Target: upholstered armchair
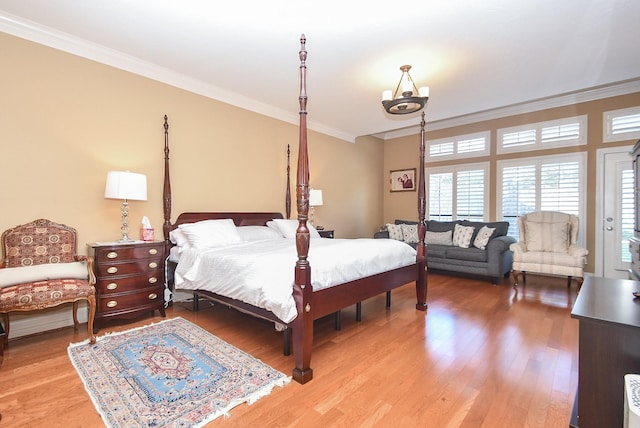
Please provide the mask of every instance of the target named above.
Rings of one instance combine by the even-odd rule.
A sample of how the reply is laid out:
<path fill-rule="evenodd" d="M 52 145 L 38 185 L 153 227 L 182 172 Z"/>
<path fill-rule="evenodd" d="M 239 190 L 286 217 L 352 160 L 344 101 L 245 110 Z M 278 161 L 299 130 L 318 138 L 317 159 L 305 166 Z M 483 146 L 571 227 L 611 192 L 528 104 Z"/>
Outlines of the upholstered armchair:
<path fill-rule="evenodd" d="M 572 279 L 576 279 L 579 289 L 583 281 L 583 271 L 588 251 L 577 245 L 579 221 L 577 216 L 561 212 L 551 211 L 539 211 L 523 215 L 518 218 L 519 242 L 510 245 L 513 255 L 512 275 L 514 279 L 514 287 L 518 286 L 518 275 L 522 275 L 523 284 L 526 280 L 526 272 L 547 275 L 568 276 L 567 287 L 571 286 Z"/>
<path fill-rule="evenodd" d="M 93 323 L 96 310 L 95 285 L 96 279 L 92 269 L 93 259 L 86 256 L 77 255 L 77 231 L 73 228 L 44 219 L 40 219 L 6 230 L 1 237 L 3 258 L 0 262 L 0 310 L 6 334 L 4 339 L 6 344 L 10 331 L 9 313 L 13 312 L 38 310 L 52 307 L 67 303 L 73 303 L 73 319 L 75 328 L 78 328 L 77 310 L 79 301 L 86 300 L 89 306 L 88 323 L 88 333 L 91 343 L 95 342 Z"/>

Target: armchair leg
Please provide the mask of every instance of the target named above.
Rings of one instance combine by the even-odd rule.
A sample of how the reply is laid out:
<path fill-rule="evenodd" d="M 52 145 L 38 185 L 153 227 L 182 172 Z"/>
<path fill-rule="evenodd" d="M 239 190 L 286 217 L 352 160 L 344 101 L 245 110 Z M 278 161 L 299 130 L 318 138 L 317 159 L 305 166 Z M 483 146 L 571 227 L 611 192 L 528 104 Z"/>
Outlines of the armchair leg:
<path fill-rule="evenodd" d="M 88 318 L 87 323 L 88 324 L 87 329 L 90 341 L 91 344 L 95 344 L 96 340 L 94 332 L 94 322 L 96 310 L 96 302 L 95 295 L 90 295 L 87 299 L 89 310 Z M 76 304 L 74 303 L 74 309 Z M 74 312 L 75 315 L 75 309 Z"/>
<path fill-rule="evenodd" d="M 78 307 L 79 303 L 79 300 L 78 302 L 77 300 L 73 302 L 73 314 L 74 328 L 77 332 L 79 325 L 77 314 Z"/>
<path fill-rule="evenodd" d="M 518 277 L 521 272 L 516 270 L 512 270 L 511 273 L 512 276 L 514 281 L 513 287 L 516 288 L 518 285 Z"/>
<path fill-rule="evenodd" d="M 5 333 L 4 338 L 4 346 L 8 345 L 8 340 L 10 328 L 10 324 L 9 315 L 8 313 L 2 313 L 2 317 L 4 328 Z"/>

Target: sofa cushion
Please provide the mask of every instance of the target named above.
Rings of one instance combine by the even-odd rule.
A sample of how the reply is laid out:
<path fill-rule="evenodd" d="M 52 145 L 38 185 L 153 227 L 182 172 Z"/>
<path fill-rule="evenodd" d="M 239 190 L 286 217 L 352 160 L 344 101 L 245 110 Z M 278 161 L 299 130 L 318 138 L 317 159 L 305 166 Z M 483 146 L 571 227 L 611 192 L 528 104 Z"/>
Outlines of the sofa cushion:
<path fill-rule="evenodd" d="M 496 229 L 493 234 L 491 238 L 494 238 L 500 236 L 506 236 L 508 232 L 509 223 L 505 221 L 489 222 L 478 222 L 465 220 L 461 220 L 460 224 L 464 226 L 469 226 L 474 227 L 476 232 L 474 235 L 473 239 L 475 239 L 477 232 L 484 226 Z"/>
<path fill-rule="evenodd" d="M 412 225 L 416 225 L 419 223 L 417 222 L 418 221 L 397 219 L 393 222 L 397 225 L 405 224 Z"/>
<path fill-rule="evenodd" d="M 447 255 L 447 250 L 452 246 L 444 245 L 433 244 L 426 247 L 427 251 L 427 265 L 430 259 L 446 259 Z"/>
<path fill-rule="evenodd" d="M 428 245 L 445 245 L 449 246 L 453 245 L 452 238 L 452 229 L 444 232 L 439 232 L 425 231 L 425 243 Z"/>
<path fill-rule="evenodd" d="M 475 229 L 470 226 L 463 226 L 456 224 L 454 228 L 453 237 L 453 245 L 458 246 L 464 248 L 470 248 L 472 238 L 474 234 Z"/>
<path fill-rule="evenodd" d="M 446 222 L 434 220 L 429 220 L 427 223 L 427 231 L 438 232 L 453 231 L 456 224 L 459 224 L 456 221 Z"/>
<path fill-rule="evenodd" d="M 469 261 L 486 262 L 488 252 L 477 248 L 469 248 L 457 247 L 453 246 L 446 249 L 446 258 L 451 259 L 455 259 Z"/>
<path fill-rule="evenodd" d="M 496 229 L 494 228 L 490 228 L 485 225 L 481 227 L 479 231 L 477 232 L 476 237 L 473 242 L 473 246 L 480 249 L 484 250 L 486 247 L 493 234 Z"/>
<path fill-rule="evenodd" d="M 386 224 L 387 230 L 389 234 L 389 238 L 401 241 L 404 241 L 403 231 L 402 230 L 401 225 L 390 224 Z"/>
<path fill-rule="evenodd" d="M 409 243 L 418 243 L 419 239 L 418 238 L 418 229 L 417 224 L 401 224 L 400 226 L 401 228 L 404 242 Z"/>

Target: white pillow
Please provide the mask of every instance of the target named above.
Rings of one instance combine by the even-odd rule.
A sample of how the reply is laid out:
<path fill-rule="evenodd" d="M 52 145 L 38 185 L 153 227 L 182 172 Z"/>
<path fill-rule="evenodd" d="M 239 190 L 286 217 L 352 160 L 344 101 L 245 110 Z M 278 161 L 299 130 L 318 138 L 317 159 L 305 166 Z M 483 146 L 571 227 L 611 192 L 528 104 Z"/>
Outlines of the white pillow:
<path fill-rule="evenodd" d="M 389 234 L 389 238 L 395 240 L 404 241 L 404 237 L 401 225 L 397 225 L 389 223 L 387 225 L 386 223 L 387 230 Z"/>
<path fill-rule="evenodd" d="M 240 226 L 242 227 L 237 227 L 237 231 L 242 241 L 248 242 L 261 240 L 272 239 L 282 239 L 283 237 L 280 232 L 272 228 L 265 226 Z"/>
<path fill-rule="evenodd" d="M 471 243 L 471 239 L 474 231 L 474 227 L 470 226 L 463 226 L 456 224 L 454 228 L 453 237 L 452 241 L 454 246 L 458 246 L 464 248 L 469 248 Z"/>
<path fill-rule="evenodd" d="M 525 222 L 526 234 L 526 243 L 528 251 L 536 251 L 559 252 L 564 253 L 568 252 L 569 239 L 568 238 L 568 222 L 548 223 Z"/>
<path fill-rule="evenodd" d="M 485 250 L 488 243 L 496 228 L 490 228 L 485 225 L 484 224 L 478 232 L 474 241 L 473 245 L 477 248 Z"/>
<path fill-rule="evenodd" d="M 190 245 L 198 249 L 205 249 L 234 244 L 242 242 L 235 225 L 232 219 L 221 219 L 217 220 L 205 220 L 194 223 L 182 224 L 177 226 L 183 231 L 187 238 Z"/>
<path fill-rule="evenodd" d="M 88 272 L 86 262 L 72 262 L 68 263 L 50 263 L 38 265 L 20 267 L 6 268 L 0 269 L 0 287 L 4 287 L 17 284 L 54 279 L 62 279 L 66 278 L 81 279 L 88 279 Z"/>
<path fill-rule="evenodd" d="M 183 246 L 188 245 L 188 241 L 187 237 L 183 231 L 179 227 L 169 232 L 169 237 L 171 242 L 178 246 Z"/>
<path fill-rule="evenodd" d="M 289 219 L 274 219 L 273 221 L 280 232 L 285 238 L 295 238 L 297 229 L 299 224 L 299 220 Z M 307 225 L 310 234 L 310 238 L 320 238 L 320 236 L 316 229 L 307 221 Z M 270 222 L 268 222 L 267 225 L 268 227 Z"/>
<path fill-rule="evenodd" d="M 418 238 L 418 225 L 414 224 L 400 224 L 405 243 L 418 243 L 419 239 Z"/>
<path fill-rule="evenodd" d="M 449 231 L 439 232 L 425 231 L 425 243 L 435 245 L 444 245 L 451 246 L 453 245 L 452 238 L 453 230 L 447 230 Z"/>

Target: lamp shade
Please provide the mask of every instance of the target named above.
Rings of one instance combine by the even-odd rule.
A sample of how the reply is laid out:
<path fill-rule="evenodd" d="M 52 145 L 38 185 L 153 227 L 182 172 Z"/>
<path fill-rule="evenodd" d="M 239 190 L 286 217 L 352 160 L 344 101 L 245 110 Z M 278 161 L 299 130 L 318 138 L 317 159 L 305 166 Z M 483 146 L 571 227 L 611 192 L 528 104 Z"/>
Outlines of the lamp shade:
<path fill-rule="evenodd" d="M 104 196 L 105 198 L 131 200 L 147 200 L 147 184 L 146 175 L 142 174 L 125 171 L 111 171 L 108 172 Z"/>
<path fill-rule="evenodd" d="M 323 205 L 323 201 L 322 190 L 316 189 L 310 189 L 309 192 L 309 205 L 312 206 L 321 206 Z"/>

